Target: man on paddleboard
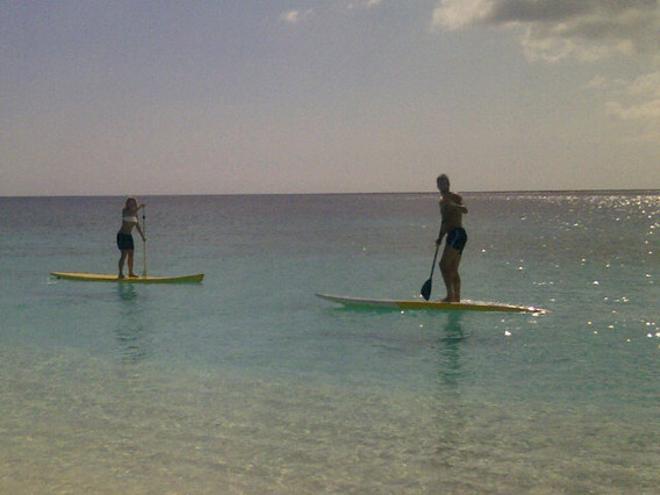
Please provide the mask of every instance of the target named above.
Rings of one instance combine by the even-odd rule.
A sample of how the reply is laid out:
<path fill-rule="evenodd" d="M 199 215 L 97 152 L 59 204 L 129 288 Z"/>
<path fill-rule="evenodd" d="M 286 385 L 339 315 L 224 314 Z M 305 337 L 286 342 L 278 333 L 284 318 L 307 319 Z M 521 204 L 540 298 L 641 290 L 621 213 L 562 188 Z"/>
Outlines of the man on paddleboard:
<path fill-rule="evenodd" d="M 450 191 L 450 183 L 447 175 L 441 174 L 437 179 L 437 186 L 442 195 L 439 203 L 442 221 L 439 235 L 436 244 L 440 245 L 444 236 L 447 236 L 445 247 L 439 265 L 447 291 L 446 298 L 442 301 L 451 302 L 460 302 L 461 279 L 458 272 L 458 268 L 463 250 L 467 241 L 467 235 L 465 230 L 462 226 L 462 215 L 468 212 L 467 208 L 463 205 L 461 196 Z"/>
<path fill-rule="evenodd" d="M 147 241 L 139 224 L 138 215 L 138 211 L 146 205 L 138 205 L 136 198 L 128 198 L 122 211 L 122 225 L 116 237 L 117 247 L 122 252 L 118 263 L 118 278 L 121 279 L 125 278 L 123 274 L 124 263 L 128 258 L 129 277 L 134 278 L 138 277 L 134 272 L 134 243 L 132 233 L 133 227 L 136 227 L 138 232 L 142 238 L 143 242 Z"/>

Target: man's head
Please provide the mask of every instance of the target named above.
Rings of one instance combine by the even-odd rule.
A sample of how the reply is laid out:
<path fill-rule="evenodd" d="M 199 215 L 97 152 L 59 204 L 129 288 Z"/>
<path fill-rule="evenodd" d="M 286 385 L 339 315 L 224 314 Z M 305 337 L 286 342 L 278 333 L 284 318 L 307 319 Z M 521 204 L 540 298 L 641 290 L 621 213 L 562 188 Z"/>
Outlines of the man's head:
<path fill-rule="evenodd" d="M 445 193 L 449 192 L 450 188 L 450 184 L 448 176 L 446 174 L 442 174 L 437 177 L 437 186 L 439 190 L 441 193 Z"/>

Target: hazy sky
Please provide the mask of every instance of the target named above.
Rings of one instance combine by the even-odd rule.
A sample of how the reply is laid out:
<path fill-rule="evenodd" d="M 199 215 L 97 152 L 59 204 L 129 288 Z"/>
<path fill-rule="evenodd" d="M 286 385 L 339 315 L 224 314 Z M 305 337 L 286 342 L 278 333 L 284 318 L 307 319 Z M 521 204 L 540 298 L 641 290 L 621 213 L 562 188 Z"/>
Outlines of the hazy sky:
<path fill-rule="evenodd" d="M 431 191 L 440 172 L 448 173 L 456 191 L 616 188 L 660 188 L 660 6 L 658 0 L 410 0 L 40 1 L 0 0 L 0 195 Z"/>

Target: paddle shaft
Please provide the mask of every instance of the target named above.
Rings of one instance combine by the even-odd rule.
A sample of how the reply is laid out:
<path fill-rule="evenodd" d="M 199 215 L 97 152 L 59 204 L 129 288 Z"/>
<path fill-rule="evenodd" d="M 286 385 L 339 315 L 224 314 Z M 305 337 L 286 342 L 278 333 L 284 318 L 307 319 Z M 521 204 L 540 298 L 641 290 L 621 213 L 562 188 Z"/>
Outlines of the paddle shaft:
<path fill-rule="evenodd" d="M 433 259 L 431 271 L 429 279 L 425 282 L 420 291 L 423 298 L 428 301 L 430 297 L 432 289 L 432 279 L 439 250 L 440 243 L 436 243 L 436 247 Z"/>
<path fill-rule="evenodd" d="M 432 265 L 430 276 L 429 278 L 432 279 L 437 258 L 439 250 L 440 244 L 437 244 L 436 247 L 433 260 Z"/>
<path fill-rule="evenodd" d="M 142 232 L 144 237 L 143 246 L 143 276 L 147 278 L 147 259 L 146 236 L 146 206 L 143 205 L 142 210 L 143 208 L 142 221 Z"/>
<path fill-rule="evenodd" d="M 432 267 L 430 275 L 430 279 L 432 279 L 437 258 L 441 242 L 436 242 L 436 247 L 433 260 Z M 438 239 L 442 240 L 441 239 L 442 229 L 442 226 L 438 235 Z"/>

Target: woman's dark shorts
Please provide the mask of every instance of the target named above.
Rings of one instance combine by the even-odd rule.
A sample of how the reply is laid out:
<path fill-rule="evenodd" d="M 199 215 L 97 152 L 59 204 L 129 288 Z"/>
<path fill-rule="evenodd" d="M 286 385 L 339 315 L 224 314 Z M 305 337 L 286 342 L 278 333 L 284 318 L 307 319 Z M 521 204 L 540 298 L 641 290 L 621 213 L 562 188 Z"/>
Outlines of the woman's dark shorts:
<path fill-rule="evenodd" d="M 460 255 L 462 253 L 467 241 L 467 235 L 465 230 L 461 227 L 456 227 L 449 232 L 447 236 L 447 245 L 459 251 Z"/>
<path fill-rule="evenodd" d="M 134 250 L 134 242 L 133 238 L 131 234 L 125 234 L 118 232 L 116 238 L 117 246 L 119 250 Z"/>

